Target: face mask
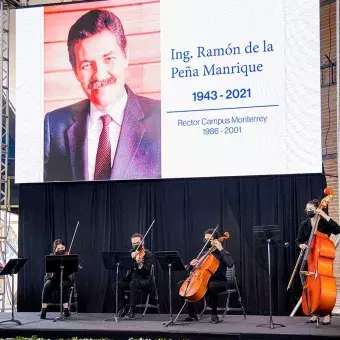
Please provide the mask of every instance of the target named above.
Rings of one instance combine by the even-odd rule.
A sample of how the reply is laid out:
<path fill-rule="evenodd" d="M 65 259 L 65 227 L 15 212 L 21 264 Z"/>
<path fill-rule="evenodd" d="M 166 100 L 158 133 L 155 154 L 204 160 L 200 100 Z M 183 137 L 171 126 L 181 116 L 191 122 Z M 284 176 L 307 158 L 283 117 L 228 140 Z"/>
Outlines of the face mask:
<path fill-rule="evenodd" d="M 309 218 L 310 217 L 311 218 L 315 216 L 315 211 L 313 210 L 307 210 L 307 212 L 306 212 Z"/>
<path fill-rule="evenodd" d="M 65 250 L 58 250 L 57 252 L 56 250 L 56 255 L 64 255 L 65 254 Z"/>
<path fill-rule="evenodd" d="M 133 251 L 136 251 L 140 244 L 133 244 L 132 247 Z"/>
<path fill-rule="evenodd" d="M 208 249 L 212 247 L 211 242 L 209 241 L 206 247 L 208 248 Z M 204 245 L 207 241 L 207 239 L 203 239 Z"/>

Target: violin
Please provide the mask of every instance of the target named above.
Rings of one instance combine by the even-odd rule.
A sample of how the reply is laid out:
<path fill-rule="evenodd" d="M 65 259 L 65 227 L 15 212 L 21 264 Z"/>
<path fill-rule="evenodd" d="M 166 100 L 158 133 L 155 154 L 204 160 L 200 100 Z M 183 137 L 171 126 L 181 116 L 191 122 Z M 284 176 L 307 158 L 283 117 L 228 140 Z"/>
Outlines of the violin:
<path fill-rule="evenodd" d="M 145 253 L 145 249 L 143 248 L 141 248 L 137 250 L 132 253 L 132 258 L 138 262 L 142 262 L 144 259 Z"/>
<path fill-rule="evenodd" d="M 333 262 L 335 258 L 335 246 L 332 240 L 327 235 L 322 233 L 317 230 L 321 216 L 317 214 L 317 219 L 315 225 L 312 229 L 308 244 L 308 247 L 302 263 L 300 272 L 301 282 L 303 283 L 302 304 L 302 310 L 305 315 L 309 315 L 314 314 L 320 316 L 325 316 L 330 314 L 334 307 L 336 302 L 336 281 L 333 275 Z M 325 196 L 322 200 L 319 206 L 319 209 L 325 209 L 334 196 L 334 191 L 330 188 L 326 188 L 324 191 Z M 307 258 L 308 267 L 307 271 L 304 270 L 305 262 Z"/>
<path fill-rule="evenodd" d="M 153 220 L 153 221 L 149 227 L 147 231 L 143 237 L 140 243 L 135 251 L 131 253 L 132 258 L 136 260 L 137 261 L 143 261 L 145 254 L 145 250 L 143 246 L 144 239 L 145 239 L 155 222 L 155 220 Z"/>
<path fill-rule="evenodd" d="M 196 302 L 202 299 L 205 295 L 207 291 L 208 283 L 211 277 L 216 271 L 220 265 L 220 261 L 215 258 L 211 253 L 217 249 L 215 245 L 212 246 L 207 253 L 200 258 L 200 255 L 206 246 L 211 240 L 210 238 L 206 243 L 197 258 L 199 258 L 198 262 L 194 267 L 189 276 L 182 284 L 179 291 L 179 295 L 186 299 L 189 302 Z M 225 232 L 222 237 L 217 240 L 222 243 L 225 240 L 229 239 L 230 236 L 228 232 Z M 214 234 L 218 226 L 217 226 L 211 236 Z"/>

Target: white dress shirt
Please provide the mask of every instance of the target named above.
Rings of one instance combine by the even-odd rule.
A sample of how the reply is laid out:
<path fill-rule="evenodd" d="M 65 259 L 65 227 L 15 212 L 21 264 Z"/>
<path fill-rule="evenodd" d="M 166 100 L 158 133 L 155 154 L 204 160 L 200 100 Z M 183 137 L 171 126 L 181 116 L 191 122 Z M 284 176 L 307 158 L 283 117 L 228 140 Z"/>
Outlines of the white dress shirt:
<path fill-rule="evenodd" d="M 89 118 L 87 122 L 88 140 L 88 146 L 87 144 L 88 152 L 88 172 L 89 180 L 93 180 L 95 170 L 96 158 L 100 135 L 103 127 L 103 123 L 100 117 L 104 115 L 108 114 L 113 118 L 109 125 L 109 131 L 111 147 L 111 167 L 112 167 L 117 147 L 123 119 L 125 107 L 127 102 L 127 94 L 125 90 L 123 97 L 112 107 L 104 112 L 99 111 L 91 102 L 90 107 L 90 111 Z"/>

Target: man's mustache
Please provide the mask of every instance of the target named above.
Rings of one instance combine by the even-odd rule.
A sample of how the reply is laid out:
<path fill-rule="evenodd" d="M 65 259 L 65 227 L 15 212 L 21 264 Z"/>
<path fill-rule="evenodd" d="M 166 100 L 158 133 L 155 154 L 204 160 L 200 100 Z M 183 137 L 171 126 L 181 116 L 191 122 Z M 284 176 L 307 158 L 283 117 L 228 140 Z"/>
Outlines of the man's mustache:
<path fill-rule="evenodd" d="M 93 81 L 89 83 L 88 88 L 88 89 L 92 91 L 93 90 L 99 89 L 113 84 L 116 82 L 116 78 L 115 77 L 111 77 L 109 78 L 104 80 L 98 81 Z"/>

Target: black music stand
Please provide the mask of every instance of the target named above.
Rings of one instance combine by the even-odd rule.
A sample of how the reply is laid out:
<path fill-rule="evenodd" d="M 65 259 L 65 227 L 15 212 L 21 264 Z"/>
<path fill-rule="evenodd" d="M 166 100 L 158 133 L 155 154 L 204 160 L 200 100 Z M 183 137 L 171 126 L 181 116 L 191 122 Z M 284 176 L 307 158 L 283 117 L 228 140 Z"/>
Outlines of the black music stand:
<path fill-rule="evenodd" d="M 131 257 L 131 252 L 126 252 L 116 251 L 114 252 L 102 252 L 102 257 L 104 264 L 105 268 L 109 270 L 114 269 L 116 269 L 116 285 L 115 290 L 116 298 L 115 296 L 116 311 L 115 316 L 112 318 L 105 319 L 104 321 L 109 321 L 113 319 L 117 322 L 118 322 L 119 317 L 117 317 L 118 309 L 118 289 L 119 275 L 119 271 L 120 269 L 125 270 L 132 270 L 134 267 L 134 263 Z"/>
<path fill-rule="evenodd" d="M 177 271 L 185 271 L 185 267 L 179 254 L 177 251 L 162 251 L 154 253 L 161 268 L 163 272 L 169 271 L 168 272 L 169 277 L 168 282 L 168 287 L 170 307 L 170 320 L 161 324 L 166 327 L 170 325 L 176 325 L 173 319 L 172 308 L 172 272 Z"/>
<path fill-rule="evenodd" d="M 11 322 L 15 323 L 19 325 L 23 325 L 22 324 L 19 320 L 14 319 L 14 274 L 17 274 L 26 262 L 28 258 L 20 258 L 16 259 L 10 259 L 0 273 L 0 276 L 10 275 L 12 279 L 12 299 L 11 303 L 12 307 L 12 315 L 10 320 L 5 320 L 0 322 L 0 324 L 3 323 Z"/>
<path fill-rule="evenodd" d="M 60 317 L 56 317 L 53 322 L 60 320 L 64 320 L 65 318 L 63 314 L 63 283 L 64 271 L 68 276 L 78 271 L 78 254 L 73 254 L 71 255 L 46 255 L 46 273 L 56 273 L 60 271 L 60 288 L 59 286 L 60 292 Z"/>
<path fill-rule="evenodd" d="M 269 323 L 265 324 L 260 324 L 256 327 L 268 327 L 271 329 L 275 329 L 275 326 L 280 327 L 285 327 L 285 325 L 273 323 L 272 308 L 272 300 L 271 283 L 272 285 L 271 278 L 271 245 L 281 245 L 285 243 L 278 239 L 280 235 L 280 228 L 276 225 L 265 225 L 263 226 L 254 226 L 253 229 L 254 235 L 260 240 L 264 241 L 267 245 L 268 266 L 269 280 L 268 279 L 269 285 L 269 304 L 270 316 Z"/>

